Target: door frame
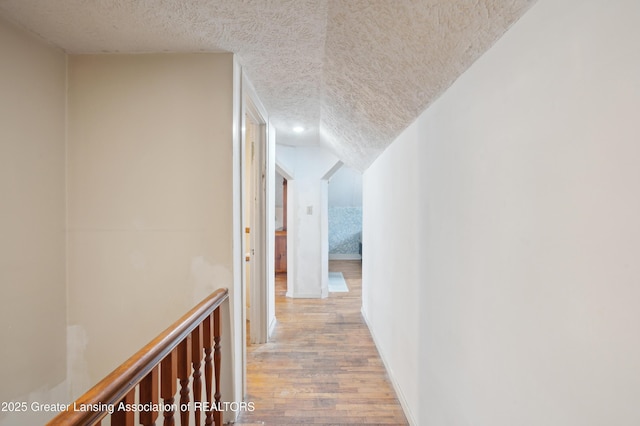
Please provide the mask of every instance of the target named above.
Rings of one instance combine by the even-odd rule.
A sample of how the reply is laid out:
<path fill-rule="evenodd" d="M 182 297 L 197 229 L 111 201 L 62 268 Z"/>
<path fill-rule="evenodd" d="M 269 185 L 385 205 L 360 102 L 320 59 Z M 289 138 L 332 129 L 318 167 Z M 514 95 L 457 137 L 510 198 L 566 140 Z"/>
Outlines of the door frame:
<path fill-rule="evenodd" d="M 275 224 L 269 222 L 269 206 L 275 204 L 269 195 L 274 191 L 269 186 L 273 184 L 267 177 L 270 170 L 270 144 L 272 143 L 269 132 L 268 115 L 250 82 L 242 72 L 241 83 L 241 114 L 240 118 L 241 154 L 241 198 L 241 255 L 243 267 L 241 268 L 242 280 L 242 321 L 241 325 L 243 384 L 243 395 L 247 394 L 246 376 L 247 350 L 246 319 L 251 318 L 251 326 L 249 340 L 251 344 L 267 343 L 270 313 L 268 300 L 269 284 L 269 264 L 273 268 L 273 240 L 269 245 L 268 231 L 274 232 Z M 251 223 L 245 222 L 245 208 L 247 203 L 245 166 L 246 152 L 246 137 L 247 115 L 256 125 L 256 131 L 252 177 L 252 190 L 255 194 L 255 203 L 251 209 Z M 245 230 L 248 226 L 250 228 L 253 254 L 251 258 L 249 295 L 247 294 L 246 285 L 245 255 L 246 251 Z M 251 304 L 249 312 L 246 312 L 247 297 L 250 297 Z"/>
<path fill-rule="evenodd" d="M 251 301 L 250 309 L 248 315 L 252 322 L 249 339 L 251 344 L 266 343 L 267 319 L 266 313 L 267 309 L 266 269 L 266 254 L 267 250 L 266 237 L 266 155 L 265 151 L 266 133 L 266 124 L 262 116 L 250 97 L 245 102 L 245 113 L 243 117 L 243 141 L 246 137 L 247 127 L 252 124 L 247 121 L 247 117 L 253 122 L 255 133 L 253 153 L 243 152 L 243 159 L 248 155 L 254 155 L 253 166 L 251 172 L 251 194 L 244 193 L 247 187 L 243 185 L 243 208 L 249 196 L 250 209 L 251 213 L 248 221 L 243 216 L 243 229 L 250 228 L 251 251 L 250 256 L 250 283 L 249 294 L 244 293 L 244 307 L 248 296 Z M 246 290 L 246 276 L 243 269 L 243 283 Z M 246 178 L 246 170 L 243 170 L 243 178 Z M 243 247 L 243 253 L 247 253 L 246 247 Z M 243 148 L 246 152 L 246 143 Z"/>

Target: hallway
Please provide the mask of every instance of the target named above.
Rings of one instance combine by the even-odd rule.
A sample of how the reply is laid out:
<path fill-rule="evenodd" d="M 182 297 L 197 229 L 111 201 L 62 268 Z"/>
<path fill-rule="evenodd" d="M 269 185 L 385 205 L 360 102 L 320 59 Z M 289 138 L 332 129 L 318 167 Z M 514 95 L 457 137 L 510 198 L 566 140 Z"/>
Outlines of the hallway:
<path fill-rule="evenodd" d="M 361 305 L 361 261 L 330 261 L 330 271 L 343 272 L 349 293 L 331 293 L 327 299 L 286 299 L 286 275 L 278 275 L 276 279 L 276 312 L 278 323 L 270 343 L 248 347 L 248 401 L 254 403 L 256 411 L 243 413 L 237 424 L 266 425 L 319 424 L 328 425 L 357 424 L 378 424 L 403 425 L 407 422 L 360 311 Z"/>

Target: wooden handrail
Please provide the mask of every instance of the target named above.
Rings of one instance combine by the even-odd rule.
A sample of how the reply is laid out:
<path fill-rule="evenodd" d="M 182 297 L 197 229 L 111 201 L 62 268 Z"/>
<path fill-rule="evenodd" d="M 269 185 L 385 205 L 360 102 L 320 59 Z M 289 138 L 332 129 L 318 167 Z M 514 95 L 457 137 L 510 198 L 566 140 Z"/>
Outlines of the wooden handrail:
<path fill-rule="evenodd" d="M 97 425 L 106 415 L 111 414 L 109 407 L 114 407 L 121 402 L 132 403 L 136 386 L 145 380 L 145 390 L 140 389 L 140 395 L 148 393 L 155 394 L 156 401 L 158 396 L 158 371 L 161 370 L 162 392 L 166 393 L 166 384 L 173 380 L 173 388 L 177 380 L 177 359 L 186 359 L 177 348 L 181 345 L 189 349 L 183 352 L 191 354 L 192 339 L 194 348 L 198 344 L 201 356 L 203 348 L 207 352 L 206 344 L 210 345 L 207 351 L 215 350 L 216 362 L 216 382 L 206 384 L 216 388 L 216 401 L 208 400 L 209 406 L 219 401 L 220 329 L 220 306 L 228 297 L 228 289 L 219 289 L 214 292 L 108 375 L 102 380 L 49 422 L 48 426 L 64 425 L 84 426 Z M 187 363 L 193 363 L 194 373 L 194 382 L 200 378 L 200 358 L 193 352 L 193 357 L 187 356 Z M 220 422 L 220 412 L 206 414 L 215 418 L 216 424 Z M 115 423 L 133 424 L 131 420 L 119 420 Z M 97 410 L 77 410 L 76 407 L 91 407 Z M 154 418 L 148 424 L 153 424 L 157 415 L 145 414 Z M 200 410 L 194 410 L 196 418 L 200 418 Z M 166 371 L 170 372 L 174 377 L 168 377 Z M 156 387 L 155 392 L 151 387 L 150 382 Z M 209 363 L 206 368 L 213 368 Z M 191 372 L 191 364 L 187 369 Z"/>

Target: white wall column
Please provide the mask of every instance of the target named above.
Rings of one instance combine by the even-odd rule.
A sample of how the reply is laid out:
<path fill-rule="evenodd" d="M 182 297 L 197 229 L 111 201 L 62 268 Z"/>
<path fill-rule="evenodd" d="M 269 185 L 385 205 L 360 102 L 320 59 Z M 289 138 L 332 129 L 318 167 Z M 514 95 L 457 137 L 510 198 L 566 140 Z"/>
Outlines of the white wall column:
<path fill-rule="evenodd" d="M 321 148 L 301 148 L 277 147 L 277 162 L 287 165 L 293 175 L 293 179 L 289 179 L 287 184 L 288 202 L 287 237 L 287 263 L 288 297 L 319 298 L 328 297 L 328 182 L 324 177 L 339 161 L 329 152 Z"/>

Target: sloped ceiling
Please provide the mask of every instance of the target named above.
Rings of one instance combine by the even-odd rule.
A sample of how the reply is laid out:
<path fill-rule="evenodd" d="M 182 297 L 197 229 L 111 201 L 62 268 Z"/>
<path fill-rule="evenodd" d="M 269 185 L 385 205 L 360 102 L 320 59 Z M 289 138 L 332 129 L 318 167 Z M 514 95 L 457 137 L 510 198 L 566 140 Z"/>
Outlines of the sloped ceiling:
<path fill-rule="evenodd" d="M 361 171 L 365 170 L 392 141 L 402 131 L 521 16 L 536 0 L 95 0 L 0 0 L 0 14 L 70 53 L 102 53 L 230 51 L 238 54 L 244 69 L 269 112 L 272 123 L 276 126 L 278 143 L 288 145 L 323 145 L 330 149 L 345 163 Z M 303 126 L 305 131 L 299 134 L 292 131 L 293 126 Z"/>

